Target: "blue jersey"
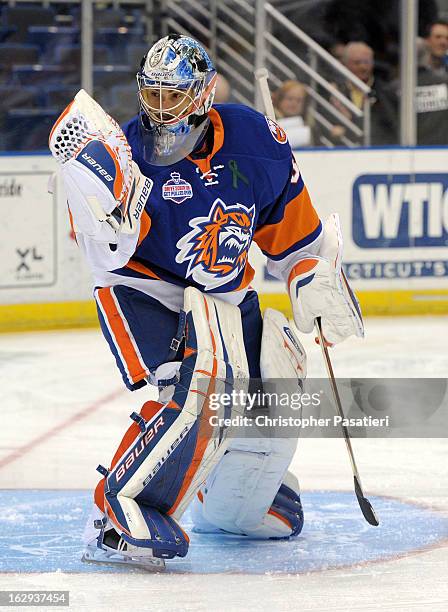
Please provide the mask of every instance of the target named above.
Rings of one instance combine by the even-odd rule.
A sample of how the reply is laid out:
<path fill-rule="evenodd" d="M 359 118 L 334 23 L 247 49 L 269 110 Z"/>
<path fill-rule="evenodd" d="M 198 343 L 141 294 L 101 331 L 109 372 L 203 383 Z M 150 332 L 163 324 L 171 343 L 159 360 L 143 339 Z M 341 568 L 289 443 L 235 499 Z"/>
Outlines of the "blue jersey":
<path fill-rule="evenodd" d="M 243 300 L 255 273 L 248 261 L 249 248 L 254 240 L 268 259 L 268 270 L 277 278 L 284 278 L 304 251 L 315 253 L 320 239 L 321 223 L 308 194 L 284 132 L 277 124 L 259 113 L 243 105 L 227 104 L 214 106 L 209 112 L 210 127 L 201 149 L 178 162 L 168 166 L 156 166 L 145 162 L 138 116 L 134 117 L 123 129 L 132 151 L 132 156 L 142 173 L 152 180 L 152 189 L 140 219 L 139 235 L 131 245 L 128 239 L 125 258 L 115 258 L 119 266 L 113 264 L 113 253 L 82 237 L 82 245 L 91 264 L 97 286 L 126 285 L 150 295 L 172 310 L 182 307 L 184 287 L 191 285 L 236 304 Z"/>
<path fill-rule="evenodd" d="M 183 287 L 193 285 L 206 292 L 225 293 L 242 290 L 248 286 L 255 274 L 248 261 L 249 247 L 254 239 L 270 260 L 280 262 L 314 242 L 321 232 L 321 225 L 294 160 L 285 134 L 281 128 L 261 114 L 245 106 L 230 104 L 215 106 L 209 114 L 213 130 L 213 148 L 204 155 L 190 156 L 170 166 L 155 166 L 144 162 L 137 116 L 123 128 L 135 160 L 143 174 L 151 178 L 153 185 L 142 222 L 138 245 L 132 258 L 126 266 L 114 272 L 121 275 L 163 280 Z"/>

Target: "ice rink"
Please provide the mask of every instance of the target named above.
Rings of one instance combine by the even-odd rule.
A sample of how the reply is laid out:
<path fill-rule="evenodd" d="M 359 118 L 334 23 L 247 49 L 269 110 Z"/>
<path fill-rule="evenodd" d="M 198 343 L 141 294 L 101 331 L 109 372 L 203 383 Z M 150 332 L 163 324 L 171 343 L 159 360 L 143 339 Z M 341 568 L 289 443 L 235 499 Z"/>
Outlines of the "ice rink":
<path fill-rule="evenodd" d="M 78 562 L 82 546 L 79 532 L 89 508 L 89 491 L 97 481 L 96 465 L 107 464 L 129 422 L 129 413 L 138 411 L 151 392 L 144 389 L 132 394 L 125 390 L 100 331 L 96 329 L 0 335 L 1 406 L 0 453 L 0 590 L 69 589 L 71 610 L 169 611 L 180 610 L 339 610 L 443 611 L 448 610 L 448 482 L 447 439 L 395 438 L 355 439 L 353 443 L 366 494 L 379 512 L 381 524 L 378 528 L 369 527 L 362 517 L 352 491 L 352 475 L 344 443 L 339 439 L 302 438 L 291 469 L 298 475 L 303 491 L 305 526 L 299 538 L 291 542 L 250 542 L 226 537 L 193 536 L 190 555 L 181 562 L 168 562 L 164 574 L 85 567 Z M 331 351 L 336 375 L 347 377 L 448 377 L 447 318 L 422 318 L 373 318 L 366 321 L 366 340 L 351 339 Z M 320 350 L 311 337 L 302 338 L 308 351 L 309 376 L 325 376 Z"/>

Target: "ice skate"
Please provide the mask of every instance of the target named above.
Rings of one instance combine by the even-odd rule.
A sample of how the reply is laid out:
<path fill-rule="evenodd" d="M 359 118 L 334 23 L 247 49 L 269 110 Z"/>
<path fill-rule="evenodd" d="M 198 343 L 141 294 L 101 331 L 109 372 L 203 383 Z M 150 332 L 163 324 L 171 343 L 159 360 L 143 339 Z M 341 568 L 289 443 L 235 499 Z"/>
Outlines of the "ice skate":
<path fill-rule="evenodd" d="M 129 567 L 135 567 L 151 571 L 163 571 L 165 568 L 165 563 L 163 559 L 156 558 L 146 552 L 143 556 L 139 548 L 125 543 L 115 530 L 111 529 L 104 533 L 101 543 L 99 536 L 86 545 L 81 560 L 87 563 L 118 565 Z"/>
<path fill-rule="evenodd" d="M 163 559 L 157 558 L 152 555 L 151 549 L 145 549 L 131 545 L 124 541 L 117 532 L 113 529 L 103 513 L 94 505 L 85 527 L 83 538 L 85 545 L 81 560 L 87 563 L 117 565 L 129 567 L 135 567 L 151 571 L 163 571 L 165 567 L 165 563 Z"/>

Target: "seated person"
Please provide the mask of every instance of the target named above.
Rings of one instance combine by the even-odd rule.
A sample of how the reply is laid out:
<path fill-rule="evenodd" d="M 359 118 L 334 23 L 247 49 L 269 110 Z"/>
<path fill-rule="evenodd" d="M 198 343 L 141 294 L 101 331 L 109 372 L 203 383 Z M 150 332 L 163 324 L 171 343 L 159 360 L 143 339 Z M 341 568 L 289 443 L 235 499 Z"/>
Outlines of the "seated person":
<path fill-rule="evenodd" d="M 311 145 L 311 130 L 305 123 L 306 111 L 308 95 L 305 85 L 296 80 L 288 80 L 275 92 L 273 101 L 276 112 L 277 121 L 286 132 L 292 149 Z"/>

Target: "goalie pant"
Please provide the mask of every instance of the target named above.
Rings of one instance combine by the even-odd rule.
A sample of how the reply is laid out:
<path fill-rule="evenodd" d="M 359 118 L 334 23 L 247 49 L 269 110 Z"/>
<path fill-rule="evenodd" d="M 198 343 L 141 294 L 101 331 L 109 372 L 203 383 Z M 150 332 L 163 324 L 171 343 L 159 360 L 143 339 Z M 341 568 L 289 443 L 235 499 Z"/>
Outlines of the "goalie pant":
<path fill-rule="evenodd" d="M 182 361 L 183 351 L 183 343 L 179 344 L 178 350 L 170 349 L 177 344 L 173 340 L 178 335 L 179 321 L 179 314 L 170 310 L 151 297 L 133 288 L 122 285 L 95 289 L 95 296 L 101 329 L 114 356 L 124 382 L 128 389 L 135 390 L 149 383 L 157 384 L 156 369 L 164 363 Z M 260 379 L 260 351 L 262 331 L 262 320 L 257 293 L 251 290 L 239 306 L 241 313 L 244 343 L 249 367 L 249 374 L 252 379 Z"/>

